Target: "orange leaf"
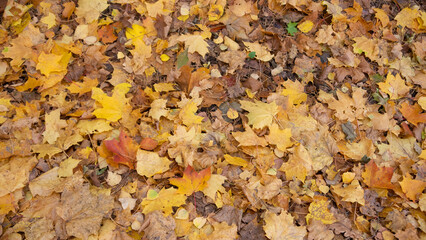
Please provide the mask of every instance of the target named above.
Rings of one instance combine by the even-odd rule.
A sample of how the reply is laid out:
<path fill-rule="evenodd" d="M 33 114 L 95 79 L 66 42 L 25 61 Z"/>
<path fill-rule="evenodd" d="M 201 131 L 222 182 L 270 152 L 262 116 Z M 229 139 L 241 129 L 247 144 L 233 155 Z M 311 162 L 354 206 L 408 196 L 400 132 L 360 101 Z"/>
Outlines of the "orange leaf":
<path fill-rule="evenodd" d="M 181 193 L 186 195 L 188 196 L 195 192 L 200 191 L 207 187 L 207 182 L 210 178 L 211 176 L 211 172 L 210 167 L 199 172 L 195 171 L 192 167 L 188 165 L 188 166 L 185 170 L 182 178 L 177 178 L 169 180 L 171 184 L 176 186 L 179 188 L 178 189 L 177 193 Z"/>
<path fill-rule="evenodd" d="M 136 159 L 136 154 L 138 147 L 132 140 L 125 132 L 121 131 L 119 136 L 119 140 L 115 139 L 110 140 L 106 140 L 103 142 L 107 149 L 113 153 L 114 153 L 113 162 L 108 162 L 113 165 L 122 164 L 127 166 L 132 169 L 134 168 L 134 163 Z"/>
<path fill-rule="evenodd" d="M 98 30 L 98 34 L 100 39 L 103 43 L 110 43 L 114 42 L 117 38 L 117 37 L 114 33 L 114 29 L 112 25 L 107 25 L 102 27 Z"/>
<path fill-rule="evenodd" d="M 394 189 L 396 187 L 391 183 L 391 179 L 393 175 L 394 169 L 395 168 L 389 167 L 378 167 L 373 160 L 366 165 L 365 166 L 365 170 L 362 174 L 364 181 L 369 187 L 376 188 Z"/>
<path fill-rule="evenodd" d="M 402 181 L 399 182 L 401 186 L 402 190 L 409 199 L 413 201 L 416 201 L 416 197 L 422 193 L 426 186 L 426 182 L 418 180 L 412 179 L 408 174 L 408 178 L 404 176 Z"/>
<path fill-rule="evenodd" d="M 411 105 L 406 102 L 404 102 L 403 104 L 402 102 L 400 109 L 399 109 L 403 115 L 407 120 L 409 122 L 417 126 L 417 123 L 421 123 L 426 122 L 426 113 L 421 113 L 422 111 L 421 107 L 417 104 L 413 105 Z"/>

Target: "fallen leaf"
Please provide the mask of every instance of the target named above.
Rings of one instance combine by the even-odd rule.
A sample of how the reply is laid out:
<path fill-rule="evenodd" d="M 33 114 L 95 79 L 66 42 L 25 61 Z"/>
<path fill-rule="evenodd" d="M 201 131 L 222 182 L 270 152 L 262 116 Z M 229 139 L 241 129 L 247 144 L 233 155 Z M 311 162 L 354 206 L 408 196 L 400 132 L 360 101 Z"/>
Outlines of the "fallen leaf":
<path fill-rule="evenodd" d="M 258 129 L 262 128 L 266 126 L 271 126 L 273 120 L 275 115 L 278 113 L 278 107 L 275 102 L 270 103 L 266 103 L 259 101 L 255 100 L 255 102 L 246 101 L 242 100 L 241 102 L 240 100 L 241 107 L 249 112 L 247 116 L 249 120 L 249 124 L 253 126 L 253 128 Z"/>
<path fill-rule="evenodd" d="M 391 183 L 391 179 L 393 175 L 394 169 L 395 168 L 389 167 L 378 167 L 375 162 L 372 160 L 366 165 L 365 166 L 365 170 L 362 174 L 363 179 L 364 177 L 364 183 L 373 188 L 377 188 L 394 189 L 395 186 Z"/>
<path fill-rule="evenodd" d="M 207 183 L 211 176 L 211 172 L 210 168 L 207 168 L 199 172 L 195 171 L 192 167 L 188 165 L 185 170 L 182 178 L 176 178 L 170 179 L 170 184 L 174 185 L 178 187 L 178 189 L 177 193 L 183 194 L 187 196 L 191 195 L 195 192 L 204 190 L 207 186 Z"/>
<path fill-rule="evenodd" d="M 93 113 L 97 118 L 103 118 L 113 122 L 115 122 L 122 118 L 124 108 L 128 101 L 125 95 L 130 89 L 131 85 L 127 83 L 121 83 L 114 87 L 113 93 L 111 97 L 107 96 L 101 89 L 97 88 L 92 88 L 92 98 L 98 102 L 104 107 L 96 109 Z"/>
<path fill-rule="evenodd" d="M 104 140 L 104 144 L 108 150 L 112 152 L 114 154 L 112 163 L 117 165 L 118 164 L 122 164 L 127 166 L 131 169 L 135 168 L 134 167 L 134 163 L 136 159 L 136 154 L 138 147 L 128 135 L 123 131 L 121 131 L 119 137 L 118 142 L 117 139 L 108 140 Z"/>
<path fill-rule="evenodd" d="M 309 213 L 310 214 L 306 215 L 306 220 L 308 223 L 312 220 L 319 220 L 324 224 L 331 224 L 337 221 L 337 220 L 332 213 L 328 210 L 329 200 L 325 197 L 315 196 L 313 201 L 309 206 Z"/>
<path fill-rule="evenodd" d="M 178 190 L 174 188 L 170 188 L 166 189 L 164 188 L 159 191 L 158 196 L 157 198 L 151 200 L 146 198 L 142 200 L 141 205 L 142 209 L 142 213 L 147 214 L 152 212 L 158 210 L 162 211 L 166 216 L 170 215 L 173 211 L 173 207 L 178 207 L 184 204 L 185 204 L 186 199 L 187 197 L 183 194 L 178 193 Z"/>
<path fill-rule="evenodd" d="M 281 240 L 288 239 L 299 240 L 303 240 L 307 233 L 306 228 L 302 226 L 298 226 L 294 225 L 292 216 L 283 210 L 278 216 L 274 212 L 267 211 L 264 218 L 265 224 L 263 227 L 267 237 L 272 240 Z"/>
<path fill-rule="evenodd" d="M 418 123 L 425 123 L 426 121 L 426 113 L 422 113 L 422 108 L 417 104 L 411 105 L 407 102 L 403 102 L 401 105 L 401 107 L 399 109 L 403 115 L 407 120 L 409 122 L 417 126 Z"/>
<path fill-rule="evenodd" d="M 402 181 L 399 182 L 401 186 L 402 190 L 409 199 L 413 201 L 416 201 L 418 197 L 418 195 L 422 194 L 423 191 L 426 187 L 426 182 L 424 181 L 412 179 L 410 176 L 404 176 Z"/>
<path fill-rule="evenodd" d="M 151 177 L 156 174 L 162 173 L 170 169 L 169 168 L 169 167 L 172 162 L 165 157 L 161 157 L 155 152 L 150 152 L 138 149 L 137 152 L 136 156 L 137 162 L 136 169 L 138 174 L 143 176 L 150 177 Z"/>

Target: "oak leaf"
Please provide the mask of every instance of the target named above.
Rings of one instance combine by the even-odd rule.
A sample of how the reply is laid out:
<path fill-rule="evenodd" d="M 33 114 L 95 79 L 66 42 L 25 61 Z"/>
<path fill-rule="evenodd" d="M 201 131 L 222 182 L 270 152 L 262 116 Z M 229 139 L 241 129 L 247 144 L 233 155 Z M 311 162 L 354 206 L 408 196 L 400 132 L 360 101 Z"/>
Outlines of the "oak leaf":
<path fill-rule="evenodd" d="M 195 192 L 204 190 L 207 186 L 207 183 L 211 176 L 211 172 L 210 168 L 207 168 L 199 172 L 195 171 L 192 166 L 188 165 L 185 170 L 182 178 L 176 178 L 170 179 L 170 184 L 174 185 L 178 187 L 178 189 L 177 193 L 183 194 L 187 196 L 188 196 Z"/>

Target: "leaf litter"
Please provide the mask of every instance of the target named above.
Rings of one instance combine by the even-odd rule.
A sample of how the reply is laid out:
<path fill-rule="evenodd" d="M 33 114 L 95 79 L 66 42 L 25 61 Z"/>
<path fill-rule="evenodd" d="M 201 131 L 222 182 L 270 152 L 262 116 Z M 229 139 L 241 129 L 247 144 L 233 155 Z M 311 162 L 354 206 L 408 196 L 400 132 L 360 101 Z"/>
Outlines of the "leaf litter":
<path fill-rule="evenodd" d="M 426 13 L 422 1 L 313 1 L 272 0 L 252 1 L 233 0 L 199 1 L 175 1 L 83 0 L 63 2 L 45 1 L 7 1 L 1 6 L 0 45 L 0 233 L 0 239 L 359 239 L 423 239 L 426 235 L 426 153 L 425 70 Z"/>

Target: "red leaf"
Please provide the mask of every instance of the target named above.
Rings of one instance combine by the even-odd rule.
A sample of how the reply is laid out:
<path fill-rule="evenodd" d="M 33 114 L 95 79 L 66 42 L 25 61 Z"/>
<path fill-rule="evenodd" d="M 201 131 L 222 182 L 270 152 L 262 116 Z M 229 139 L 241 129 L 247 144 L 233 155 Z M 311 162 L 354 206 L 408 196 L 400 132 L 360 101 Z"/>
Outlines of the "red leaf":
<path fill-rule="evenodd" d="M 138 147 L 132 140 L 125 132 L 121 131 L 119 136 L 119 140 L 115 139 L 109 140 L 105 140 L 104 143 L 107 149 L 113 153 L 114 153 L 113 162 L 117 164 L 122 164 L 127 166 L 132 169 L 134 168 L 134 163 L 136 159 L 136 154 Z"/>

